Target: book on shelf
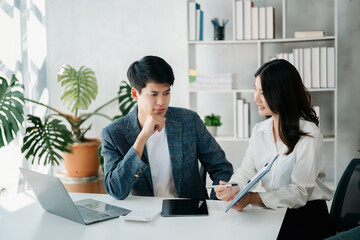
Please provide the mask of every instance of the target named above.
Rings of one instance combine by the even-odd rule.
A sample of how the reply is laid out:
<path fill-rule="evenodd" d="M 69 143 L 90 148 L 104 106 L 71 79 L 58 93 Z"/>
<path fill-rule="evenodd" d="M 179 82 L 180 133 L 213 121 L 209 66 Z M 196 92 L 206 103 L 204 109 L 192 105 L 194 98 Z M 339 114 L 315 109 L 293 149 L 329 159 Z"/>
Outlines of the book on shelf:
<path fill-rule="evenodd" d="M 274 39 L 274 7 L 254 7 L 254 2 L 249 0 L 236 0 L 235 3 L 235 8 L 236 30 L 236 40 L 268 39 Z"/>
<path fill-rule="evenodd" d="M 314 47 L 312 48 L 311 49 L 311 87 L 314 88 L 320 88 L 320 48 L 318 47 Z"/>
<path fill-rule="evenodd" d="M 259 8 L 257 7 L 252 7 L 251 10 L 251 17 L 252 19 L 251 24 L 252 28 L 251 35 L 252 33 L 251 39 L 259 39 Z"/>
<path fill-rule="evenodd" d="M 197 9 L 196 12 L 196 40 L 198 41 L 202 41 L 203 39 L 203 11 L 201 9 Z"/>
<path fill-rule="evenodd" d="M 260 7 L 259 10 L 259 39 L 266 39 L 266 8 L 264 7 Z"/>
<path fill-rule="evenodd" d="M 322 88 L 326 88 L 327 86 L 327 48 L 325 47 L 321 47 L 320 50 L 320 87 Z"/>
<path fill-rule="evenodd" d="M 282 53 L 283 59 L 287 61 L 288 61 L 288 57 L 289 59 L 288 54 L 289 53 Z"/>
<path fill-rule="evenodd" d="M 196 81 L 196 74 L 197 74 L 196 70 L 192 69 L 190 69 L 189 72 L 189 82 L 190 84 Z"/>
<path fill-rule="evenodd" d="M 295 65 L 294 60 L 294 54 L 293 53 L 289 53 L 288 56 L 288 61 L 293 65 Z"/>
<path fill-rule="evenodd" d="M 249 0 L 245 0 L 247 1 L 244 1 L 244 39 L 247 40 L 251 40 L 252 38 L 252 12 L 253 2 Z"/>
<path fill-rule="evenodd" d="M 250 130 L 249 132 L 250 126 L 250 103 L 244 101 L 246 100 L 242 99 L 237 99 L 236 103 L 237 113 L 237 137 L 240 138 L 249 138 L 250 134 Z"/>
<path fill-rule="evenodd" d="M 335 86 L 335 48 L 333 47 L 328 47 L 327 50 L 327 73 L 328 87 L 330 88 L 334 88 Z"/>
<path fill-rule="evenodd" d="M 313 31 L 295 31 L 294 34 L 294 38 L 306 38 L 323 37 L 324 35 L 324 31 L 322 30 L 315 30 Z"/>
<path fill-rule="evenodd" d="M 312 65 L 311 60 L 311 48 L 304 48 L 304 55 L 303 59 L 304 63 L 304 69 L 303 67 L 304 72 L 304 76 L 303 81 L 306 88 L 310 88 L 312 87 L 311 84 L 312 79 L 311 69 Z"/>
<path fill-rule="evenodd" d="M 235 2 L 236 8 L 235 7 L 236 16 L 236 39 L 239 40 L 243 40 L 244 38 L 244 14 L 243 16 L 244 10 L 243 11 L 244 6 L 243 1 L 237 1 Z"/>
<path fill-rule="evenodd" d="M 189 33 L 188 31 L 189 36 L 189 40 L 191 41 L 195 41 L 196 39 L 196 21 L 197 23 L 196 12 L 199 8 L 200 10 L 200 6 L 198 3 L 194 2 L 189 2 L 188 7 L 189 5 L 188 14 L 188 25 Z"/>
<path fill-rule="evenodd" d="M 305 87 L 310 88 L 335 88 L 335 51 L 334 47 L 313 47 L 311 48 L 297 48 L 293 49 L 292 53 L 276 53 L 276 59 L 284 59 L 288 61 L 296 67 L 304 83 Z"/>
<path fill-rule="evenodd" d="M 231 73 L 211 74 L 197 73 L 193 70 L 190 74 L 189 79 L 190 84 L 190 88 L 195 89 L 225 89 L 227 90 L 232 89 L 232 82 L 233 74 Z"/>
<path fill-rule="evenodd" d="M 301 48 L 299 50 L 299 72 L 301 79 L 304 79 L 304 50 L 305 49 Z"/>
<path fill-rule="evenodd" d="M 266 8 L 266 38 L 269 39 L 274 39 L 274 33 L 275 29 L 274 20 L 274 7 L 269 6 L 267 7 Z"/>
<path fill-rule="evenodd" d="M 244 100 L 242 99 L 237 99 L 237 103 L 236 101 L 237 107 L 237 137 L 240 138 L 244 138 Z"/>
<path fill-rule="evenodd" d="M 295 68 L 296 68 L 300 75 L 299 66 L 299 50 L 300 49 L 296 48 L 294 50 L 293 48 L 294 63 Z"/>
<path fill-rule="evenodd" d="M 243 107 L 244 113 L 243 118 L 244 116 L 243 124 L 244 122 L 243 128 L 244 138 L 249 138 L 250 133 L 249 132 L 249 126 L 250 120 L 249 122 L 250 117 L 249 119 L 250 113 L 250 103 L 244 102 L 244 106 Z"/>

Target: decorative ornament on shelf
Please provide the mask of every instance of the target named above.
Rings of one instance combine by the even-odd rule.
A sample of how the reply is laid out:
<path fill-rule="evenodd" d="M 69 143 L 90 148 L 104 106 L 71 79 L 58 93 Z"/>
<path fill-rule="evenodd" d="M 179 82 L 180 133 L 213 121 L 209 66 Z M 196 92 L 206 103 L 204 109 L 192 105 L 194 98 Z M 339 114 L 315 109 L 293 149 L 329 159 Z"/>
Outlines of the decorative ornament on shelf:
<path fill-rule="evenodd" d="M 219 18 L 212 18 L 211 21 L 213 25 L 214 29 L 214 40 L 225 40 L 225 27 L 229 20 L 227 19 L 223 19 L 221 26 L 218 19 Z"/>
<path fill-rule="evenodd" d="M 206 115 L 204 121 L 204 123 L 207 129 L 214 137 L 217 136 L 217 128 L 222 125 L 220 118 L 222 118 L 218 115 L 213 114 L 215 113 L 211 113 L 210 115 Z"/>

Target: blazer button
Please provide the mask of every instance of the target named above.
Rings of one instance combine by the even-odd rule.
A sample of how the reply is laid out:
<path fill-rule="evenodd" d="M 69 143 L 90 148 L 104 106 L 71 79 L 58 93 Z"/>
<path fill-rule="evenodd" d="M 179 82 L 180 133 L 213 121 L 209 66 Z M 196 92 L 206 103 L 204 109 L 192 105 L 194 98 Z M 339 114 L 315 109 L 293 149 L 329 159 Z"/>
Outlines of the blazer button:
<path fill-rule="evenodd" d="M 134 179 L 136 179 L 140 176 L 137 174 L 136 174 L 134 175 Z"/>

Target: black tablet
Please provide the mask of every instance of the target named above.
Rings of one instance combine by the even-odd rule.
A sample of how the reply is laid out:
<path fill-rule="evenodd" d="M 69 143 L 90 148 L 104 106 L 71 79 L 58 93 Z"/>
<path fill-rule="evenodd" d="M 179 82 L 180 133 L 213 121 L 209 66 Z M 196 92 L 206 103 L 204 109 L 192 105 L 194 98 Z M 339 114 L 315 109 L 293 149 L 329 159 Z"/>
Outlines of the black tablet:
<path fill-rule="evenodd" d="M 206 216 L 208 215 L 208 211 L 206 201 L 205 199 L 164 199 L 163 202 L 161 215 L 164 217 L 188 216 Z"/>

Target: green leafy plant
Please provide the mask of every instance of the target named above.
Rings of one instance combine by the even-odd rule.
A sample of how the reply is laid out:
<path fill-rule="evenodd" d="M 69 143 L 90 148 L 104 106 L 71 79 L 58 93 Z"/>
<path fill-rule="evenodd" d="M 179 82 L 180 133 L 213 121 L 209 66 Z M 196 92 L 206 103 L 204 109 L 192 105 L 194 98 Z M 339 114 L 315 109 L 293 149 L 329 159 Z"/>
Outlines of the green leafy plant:
<path fill-rule="evenodd" d="M 22 152 L 28 152 L 25 156 L 26 159 L 32 162 L 32 165 L 37 157 L 39 165 L 43 155 L 45 156 L 45 160 L 44 165 L 54 163 L 59 164 L 62 158 L 57 150 L 61 151 L 70 152 L 68 148 L 68 144 L 72 144 L 73 142 L 72 136 L 71 132 L 67 130 L 65 125 L 61 124 L 61 120 L 55 119 L 49 120 L 49 116 L 46 116 L 43 124 L 40 118 L 32 115 L 28 115 L 28 119 L 32 124 L 32 126 L 26 129 L 26 135 L 24 138 L 24 144 L 21 149 Z"/>
<path fill-rule="evenodd" d="M 23 91 L 23 87 L 13 75 L 9 85 L 7 80 L 1 77 L 0 94 L 0 147 L 12 141 L 16 135 L 24 121 L 24 106 L 25 102 L 31 102 L 45 107 L 49 109 L 51 113 L 47 115 L 43 122 L 38 116 L 28 115 L 27 118 L 30 124 L 26 129 L 24 139 L 24 143 L 21 149 L 25 154 L 25 158 L 33 163 L 37 159 L 39 164 L 43 158 L 43 164 L 59 164 L 62 158 L 59 152 L 70 152 L 68 147 L 75 142 L 86 142 L 85 134 L 91 127 L 91 125 L 85 128 L 82 127 L 83 123 L 91 117 L 97 115 L 112 121 L 127 114 L 131 110 L 135 103 L 131 96 L 131 88 L 127 82 L 123 81 L 121 82 L 118 96 L 116 96 L 90 113 L 80 113 L 81 110 L 87 110 L 90 105 L 96 98 L 98 91 L 97 79 L 94 72 L 89 68 L 83 66 L 77 71 L 68 65 L 63 65 L 58 73 L 58 81 L 64 90 L 61 96 L 64 105 L 66 105 L 72 114 L 64 113 L 50 106 L 28 98 L 24 98 Z M 117 99 L 119 103 L 119 109 L 121 114 L 111 118 L 99 111 Z M 71 130 L 67 129 L 60 119 L 66 120 L 70 124 Z"/>
<path fill-rule="evenodd" d="M 4 77 L 0 77 L 1 84 L 0 82 L 0 148 L 11 142 L 16 136 L 20 129 L 20 126 L 24 120 L 24 111 L 23 107 L 24 103 L 23 85 L 19 84 L 14 75 L 9 83 Z"/>
<path fill-rule="evenodd" d="M 210 115 L 206 115 L 204 120 L 204 124 L 207 126 L 221 126 L 222 124 L 220 120 L 221 117 L 218 115 L 216 115 L 212 113 Z"/>

